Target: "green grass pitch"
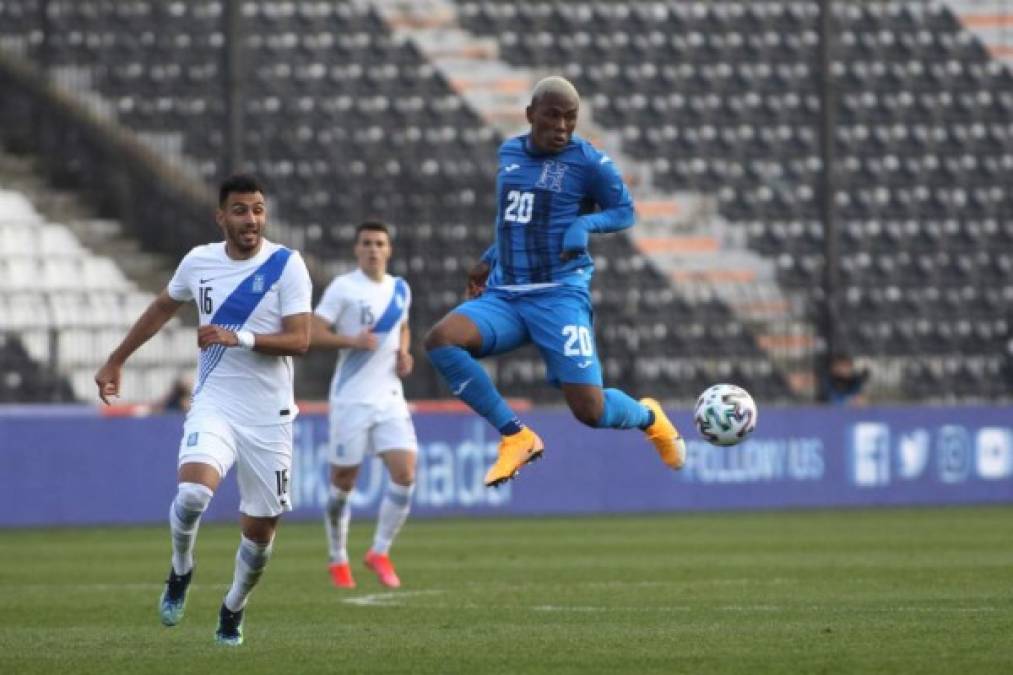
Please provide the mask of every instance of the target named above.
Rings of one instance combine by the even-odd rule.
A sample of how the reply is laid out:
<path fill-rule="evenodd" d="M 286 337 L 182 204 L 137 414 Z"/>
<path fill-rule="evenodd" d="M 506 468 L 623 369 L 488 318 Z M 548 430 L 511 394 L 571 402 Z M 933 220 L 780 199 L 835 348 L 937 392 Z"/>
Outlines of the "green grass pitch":
<path fill-rule="evenodd" d="M 405 586 L 397 592 L 384 590 L 359 562 L 372 534 L 372 522 L 353 521 L 351 549 L 359 588 L 341 593 L 326 578 L 323 528 L 317 523 L 283 523 L 270 567 L 247 608 L 246 644 L 235 650 L 214 645 L 212 638 L 218 605 L 230 578 L 238 532 L 235 526 L 205 525 L 198 540 L 198 567 L 183 624 L 171 629 L 159 625 L 155 606 L 168 565 L 168 535 L 165 527 L 20 530 L 0 530 L 0 673 L 223 673 L 299 675 L 303 673 L 553 673 L 939 673 L 964 675 L 1013 672 L 1013 508 L 904 509 L 508 520 L 493 519 L 409 521 L 393 553 Z"/>

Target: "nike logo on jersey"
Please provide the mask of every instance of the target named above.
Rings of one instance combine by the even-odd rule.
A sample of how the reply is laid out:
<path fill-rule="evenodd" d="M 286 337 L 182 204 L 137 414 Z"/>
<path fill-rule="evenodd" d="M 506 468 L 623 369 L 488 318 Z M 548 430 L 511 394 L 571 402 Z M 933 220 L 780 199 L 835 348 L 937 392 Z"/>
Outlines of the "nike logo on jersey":
<path fill-rule="evenodd" d="M 609 156 L 603 154 L 599 162 L 599 164 L 604 164 L 611 161 L 610 157 L 607 157 Z"/>
<path fill-rule="evenodd" d="M 581 369 L 585 369 L 589 367 L 593 362 L 589 359 L 586 360 L 580 363 L 576 364 L 577 367 Z"/>
<path fill-rule="evenodd" d="M 198 280 L 200 284 L 204 284 L 214 280 L 213 278 L 204 279 L 202 278 Z"/>
<path fill-rule="evenodd" d="M 511 164 L 504 167 L 503 168 L 504 173 L 509 173 L 521 167 L 520 166 L 519 164 L 513 163 L 515 164 Z"/>
<path fill-rule="evenodd" d="M 469 385 L 473 378 L 469 378 L 459 384 L 459 386 L 452 390 L 452 394 L 455 396 L 460 396 L 464 389 Z"/>

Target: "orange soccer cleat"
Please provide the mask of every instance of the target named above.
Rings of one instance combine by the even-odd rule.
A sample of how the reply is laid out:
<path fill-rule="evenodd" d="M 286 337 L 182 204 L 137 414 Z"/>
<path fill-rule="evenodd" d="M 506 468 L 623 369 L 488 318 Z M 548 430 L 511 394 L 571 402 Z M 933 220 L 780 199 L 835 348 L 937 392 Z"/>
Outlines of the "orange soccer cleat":
<path fill-rule="evenodd" d="M 376 553 L 371 548 L 365 556 L 364 563 L 366 567 L 376 573 L 378 579 L 381 584 L 390 588 L 398 588 L 401 584 L 400 580 L 396 573 L 388 555 Z"/>
<path fill-rule="evenodd" d="M 342 563 L 331 563 L 328 568 L 330 576 L 334 586 L 340 588 L 355 588 L 356 584 L 352 575 L 350 566 L 347 561 Z"/>
<path fill-rule="evenodd" d="M 488 471 L 485 477 L 485 485 L 490 487 L 497 486 L 515 477 L 521 467 L 540 458 L 544 450 L 544 444 L 538 435 L 525 426 L 520 432 L 502 437 L 498 450 L 498 459 Z"/>
<path fill-rule="evenodd" d="M 686 445 L 678 430 L 666 415 L 658 401 L 651 398 L 644 398 L 639 401 L 654 413 L 654 421 L 644 432 L 649 440 L 655 447 L 663 462 L 671 468 L 678 471 L 685 464 L 687 452 Z"/>

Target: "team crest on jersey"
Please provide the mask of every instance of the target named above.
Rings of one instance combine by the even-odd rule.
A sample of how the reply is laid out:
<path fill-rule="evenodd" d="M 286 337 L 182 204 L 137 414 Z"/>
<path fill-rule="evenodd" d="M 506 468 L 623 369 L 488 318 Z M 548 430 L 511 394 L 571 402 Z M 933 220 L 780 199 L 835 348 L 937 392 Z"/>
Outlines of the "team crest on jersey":
<path fill-rule="evenodd" d="M 264 292 L 265 288 L 265 276 L 262 274 L 256 274 L 253 279 L 252 284 L 252 292 L 256 293 L 260 293 Z"/>
<path fill-rule="evenodd" d="M 567 165 L 555 160 L 544 160 L 542 168 L 542 172 L 538 181 L 536 187 L 549 190 L 556 192 L 561 192 L 563 188 L 563 181 L 567 167 Z"/>

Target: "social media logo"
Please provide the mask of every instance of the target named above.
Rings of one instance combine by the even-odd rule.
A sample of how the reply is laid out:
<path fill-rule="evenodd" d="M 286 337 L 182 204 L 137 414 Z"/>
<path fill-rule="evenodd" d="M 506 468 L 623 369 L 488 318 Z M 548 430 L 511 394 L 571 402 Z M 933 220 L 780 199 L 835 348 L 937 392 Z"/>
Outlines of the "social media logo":
<path fill-rule="evenodd" d="M 978 477 L 987 480 L 999 480 L 1007 478 L 1013 475 L 1013 433 L 1010 429 L 995 427 L 983 427 L 977 431 L 975 445 L 976 466 Z"/>
<path fill-rule="evenodd" d="M 945 483 L 956 483 L 965 481 L 971 472 L 972 458 L 970 440 L 968 432 L 964 427 L 956 425 L 945 425 L 940 428 L 937 435 L 936 444 L 937 463 L 940 480 Z"/>
<path fill-rule="evenodd" d="M 922 475 L 928 463 L 930 452 L 931 439 L 928 431 L 924 429 L 915 429 L 901 435 L 898 445 L 898 475 L 905 480 L 915 479 Z"/>
<path fill-rule="evenodd" d="M 871 487 L 888 485 L 890 481 L 890 437 L 889 428 L 885 423 L 862 422 L 853 426 L 851 437 L 852 478 L 857 486 Z"/>

